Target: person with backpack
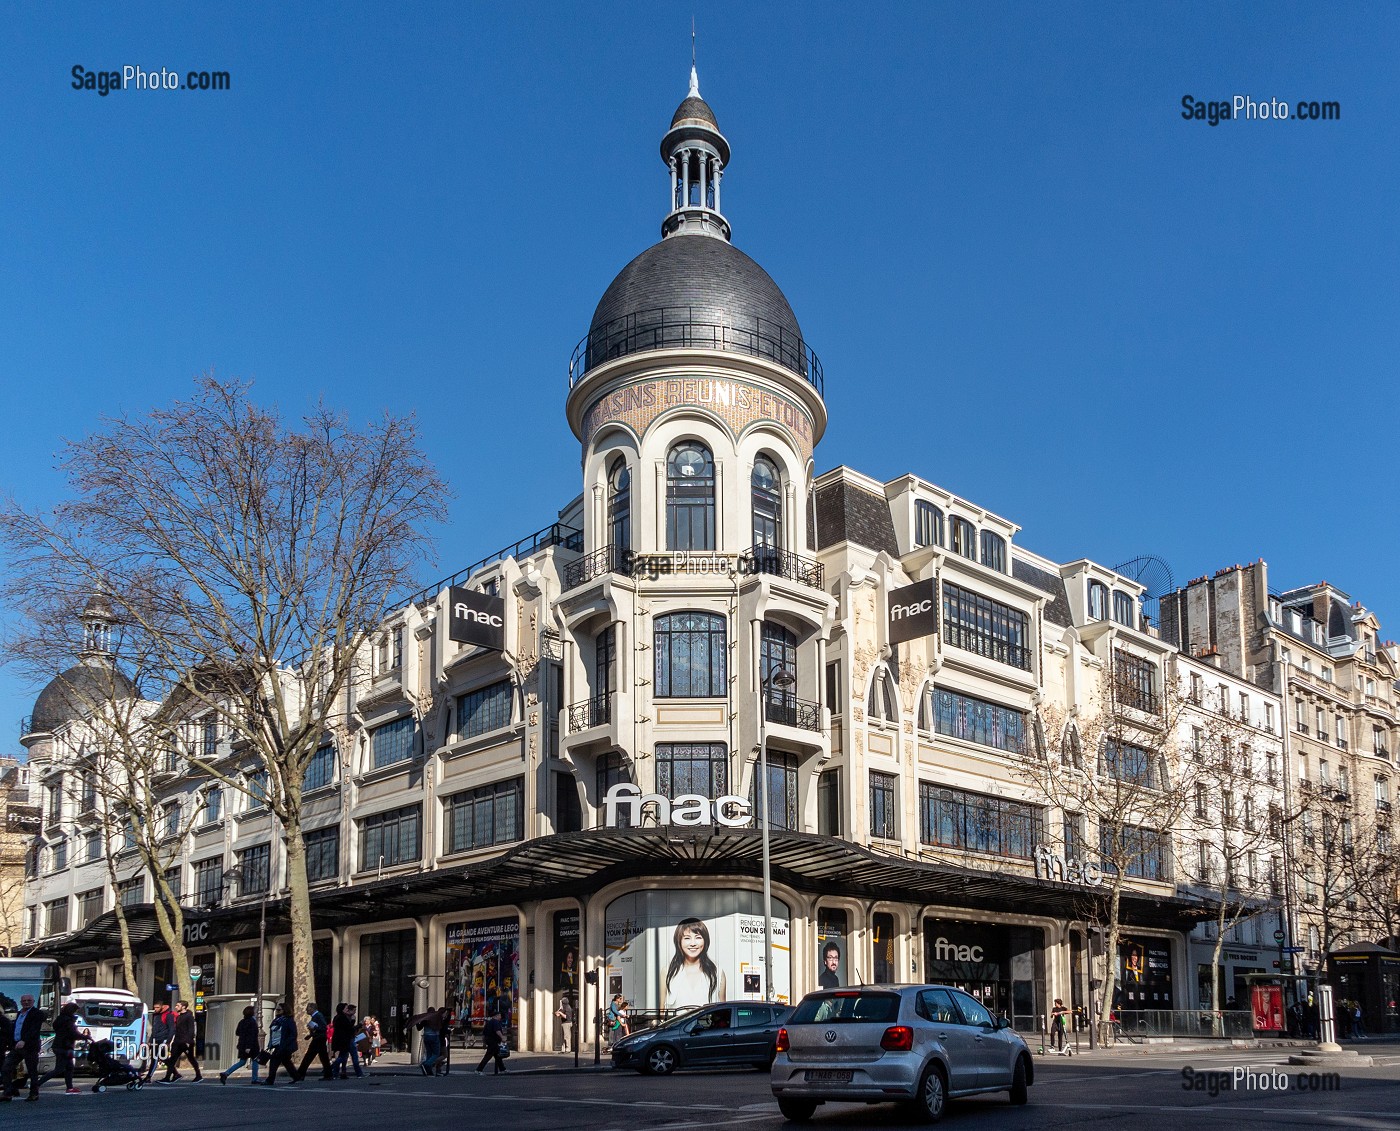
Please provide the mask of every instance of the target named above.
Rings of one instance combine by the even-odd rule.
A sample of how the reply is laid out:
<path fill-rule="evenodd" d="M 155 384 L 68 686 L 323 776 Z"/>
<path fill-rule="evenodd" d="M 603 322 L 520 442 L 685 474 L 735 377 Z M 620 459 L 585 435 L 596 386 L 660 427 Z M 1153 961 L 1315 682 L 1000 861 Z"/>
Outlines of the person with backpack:
<path fill-rule="evenodd" d="M 298 1044 L 297 1027 L 294 1021 L 286 1012 L 286 1007 L 280 1003 L 275 1006 L 274 1017 L 269 1030 L 267 1050 L 268 1079 L 262 1083 L 266 1086 L 274 1086 L 278 1068 L 285 1067 L 289 1077 L 294 1084 L 297 1080 L 297 1071 L 293 1060 Z"/>
<path fill-rule="evenodd" d="M 221 1085 L 227 1084 L 227 1078 L 246 1064 L 251 1064 L 252 1085 L 258 1084 L 260 1071 L 259 1048 L 260 1043 L 259 1028 L 255 1015 L 255 1009 L 251 1005 L 245 1007 L 235 1032 L 238 1060 L 217 1075 Z"/>
<path fill-rule="evenodd" d="M 151 1082 L 158 1065 L 170 1056 L 175 1030 L 175 1016 L 169 1004 L 161 1004 L 156 1007 L 151 1018 L 149 1030 L 149 1064 L 145 1078 L 146 1083 Z"/>
<path fill-rule="evenodd" d="M 495 1063 L 494 1074 L 500 1074 L 506 1071 L 504 1062 L 509 1053 L 508 1039 L 500 1021 L 494 1017 L 488 1017 L 483 1028 L 482 1036 L 485 1052 L 476 1070 L 476 1074 L 483 1074 L 486 1064 L 494 1059 Z"/>

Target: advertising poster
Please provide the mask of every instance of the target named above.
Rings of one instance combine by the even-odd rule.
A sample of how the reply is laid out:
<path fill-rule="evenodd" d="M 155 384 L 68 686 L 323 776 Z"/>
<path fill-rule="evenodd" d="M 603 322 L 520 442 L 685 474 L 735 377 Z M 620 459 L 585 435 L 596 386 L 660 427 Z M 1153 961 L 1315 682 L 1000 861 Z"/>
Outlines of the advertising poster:
<path fill-rule="evenodd" d="M 487 1018 L 493 1017 L 508 1027 L 516 1025 L 519 994 L 520 933 L 518 919 L 509 918 L 448 926 L 446 972 L 447 1004 L 453 1011 L 459 1027 L 469 1024 L 474 1031 L 480 1031 Z"/>
<path fill-rule="evenodd" d="M 835 916 L 819 913 L 817 936 L 817 984 L 820 989 L 834 989 L 847 985 L 845 924 L 845 913 Z"/>
<path fill-rule="evenodd" d="M 579 911 L 558 911 L 553 914 L 554 934 L 553 955 L 555 975 L 552 986 L 556 992 L 576 995 L 578 989 L 579 971 L 578 959 L 580 936 Z"/>
<path fill-rule="evenodd" d="M 637 1010 L 675 1012 L 722 1000 L 765 999 L 763 898 L 755 892 L 704 890 L 698 891 L 646 891 L 621 897 L 609 904 L 605 920 L 608 994 L 621 993 Z M 775 1001 L 790 1001 L 789 908 L 776 898 L 773 902 L 773 976 Z"/>

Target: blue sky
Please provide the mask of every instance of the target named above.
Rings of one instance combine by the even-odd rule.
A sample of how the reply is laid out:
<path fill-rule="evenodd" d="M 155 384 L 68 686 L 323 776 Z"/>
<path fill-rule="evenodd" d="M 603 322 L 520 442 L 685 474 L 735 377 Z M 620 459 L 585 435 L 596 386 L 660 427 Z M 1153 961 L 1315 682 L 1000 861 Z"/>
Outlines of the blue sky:
<path fill-rule="evenodd" d="M 1022 544 L 1059 560 L 1164 556 L 1180 581 L 1263 555 L 1279 588 L 1326 578 L 1377 610 L 1389 635 L 1400 635 L 1394 477 L 1400 158 L 1400 5 L 707 3 L 698 13 L 701 86 L 734 150 L 723 196 L 736 241 L 783 287 L 825 368 L 831 425 L 816 454 L 819 471 L 843 462 L 882 479 L 913 471 L 1023 525 Z M 0 488 L 35 506 L 62 494 L 52 455 L 106 414 L 169 402 L 203 370 L 255 379 L 257 395 L 294 413 L 322 395 L 364 420 L 386 409 L 419 414 L 428 451 L 455 489 L 451 523 L 437 534 L 442 575 L 544 526 L 579 489 L 579 450 L 563 418 L 567 360 L 611 276 L 658 236 L 668 185 L 656 146 L 687 86 L 691 8 L 669 4 L 509 5 L 5 4 L 1 3 L 5 161 L 0 164 L 0 387 L 10 427 L 0 454 Z M 1338 100 L 1337 122 L 1186 122 L 1180 115 L 1182 96 Z M 230 92 L 86 92 L 70 88 L 72 67 L 231 71 Z M 37 689 L 0 668 L 0 723 L 15 728 Z"/>

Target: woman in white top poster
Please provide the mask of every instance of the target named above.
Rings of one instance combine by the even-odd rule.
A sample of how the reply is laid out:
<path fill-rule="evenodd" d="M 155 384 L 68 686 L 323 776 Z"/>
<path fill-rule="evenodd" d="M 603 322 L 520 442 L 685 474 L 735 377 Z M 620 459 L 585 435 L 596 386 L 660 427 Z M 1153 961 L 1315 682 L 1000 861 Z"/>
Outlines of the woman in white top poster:
<path fill-rule="evenodd" d="M 668 969 L 666 981 L 666 1009 L 674 1009 L 700 1006 L 726 998 L 727 988 L 725 975 L 708 956 L 710 945 L 710 934 L 704 922 L 697 918 L 691 917 L 680 921 L 675 928 L 674 937 L 675 954 Z"/>

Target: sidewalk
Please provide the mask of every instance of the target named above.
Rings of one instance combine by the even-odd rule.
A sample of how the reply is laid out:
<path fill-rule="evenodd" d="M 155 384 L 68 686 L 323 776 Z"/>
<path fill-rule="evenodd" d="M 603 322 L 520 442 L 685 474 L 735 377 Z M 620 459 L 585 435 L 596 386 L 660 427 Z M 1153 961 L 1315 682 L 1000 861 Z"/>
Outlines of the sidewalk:
<path fill-rule="evenodd" d="M 534 1075 L 569 1072 L 612 1072 L 613 1068 L 610 1054 L 604 1052 L 599 1065 L 595 1067 L 591 1048 L 580 1053 L 576 1069 L 573 1054 L 512 1051 L 506 1062 L 507 1071 L 514 1075 Z M 416 1058 L 406 1053 L 389 1053 L 381 1056 L 367 1072 L 373 1076 L 422 1076 Z M 455 1048 L 451 1049 L 451 1075 L 470 1074 L 474 1071 L 484 1052 L 479 1048 Z M 487 1074 L 493 1070 L 488 1065 Z"/>
<path fill-rule="evenodd" d="M 1141 1044 L 1120 1039 L 1116 1044 L 1091 1050 L 1086 1041 L 1073 1047 L 1076 1056 L 1130 1057 L 1166 1053 L 1225 1052 L 1238 1049 L 1293 1049 L 1314 1047 L 1317 1041 L 1281 1037 L 1277 1038 L 1145 1038 Z M 1400 1036 L 1388 1035 L 1362 1040 L 1345 1039 L 1340 1042 L 1344 1048 L 1359 1051 L 1369 1046 L 1393 1045 L 1400 1041 Z M 1034 1054 L 1040 1045 L 1028 1038 L 1027 1042 Z M 1048 1043 L 1043 1058 L 1048 1060 L 1057 1055 L 1050 1051 Z"/>

